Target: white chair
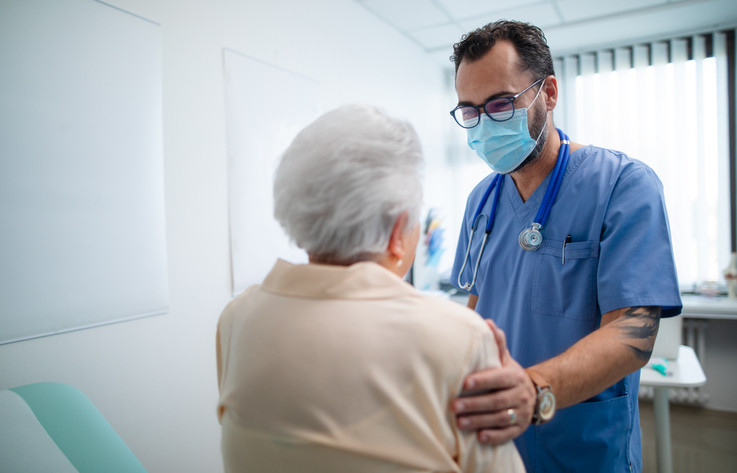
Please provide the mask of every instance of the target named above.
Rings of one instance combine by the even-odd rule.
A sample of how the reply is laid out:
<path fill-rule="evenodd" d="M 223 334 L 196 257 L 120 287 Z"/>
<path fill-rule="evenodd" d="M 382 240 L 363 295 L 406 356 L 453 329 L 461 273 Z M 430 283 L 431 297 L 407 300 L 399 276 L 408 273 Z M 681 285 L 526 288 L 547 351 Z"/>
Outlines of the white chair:
<path fill-rule="evenodd" d="M 143 466 L 90 400 L 78 389 L 62 383 L 36 383 L 0 391 L 0 472 L 33 473 L 147 473 Z"/>

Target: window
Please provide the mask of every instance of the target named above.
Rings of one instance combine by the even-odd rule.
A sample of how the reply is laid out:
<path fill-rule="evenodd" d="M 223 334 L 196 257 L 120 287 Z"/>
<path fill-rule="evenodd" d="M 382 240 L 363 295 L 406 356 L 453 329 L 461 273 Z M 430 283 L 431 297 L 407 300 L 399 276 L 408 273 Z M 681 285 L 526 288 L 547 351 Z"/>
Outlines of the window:
<path fill-rule="evenodd" d="M 575 141 L 619 150 L 650 165 L 662 180 L 669 215 L 675 258 L 682 290 L 691 290 L 696 283 L 707 281 L 724 282 L 722 272 L 728 265 L 732 249 L 732 172 L 730 168 L 730 101 L 734 100 L 728 89 L 727 43 L 733 44 L 733 34 L 717 33 L 712 35 L 678 39 L 558 58 L 555 65 L 559 84 L 560 100 L 555 112 L 556 124 L 567 132 Z"/>

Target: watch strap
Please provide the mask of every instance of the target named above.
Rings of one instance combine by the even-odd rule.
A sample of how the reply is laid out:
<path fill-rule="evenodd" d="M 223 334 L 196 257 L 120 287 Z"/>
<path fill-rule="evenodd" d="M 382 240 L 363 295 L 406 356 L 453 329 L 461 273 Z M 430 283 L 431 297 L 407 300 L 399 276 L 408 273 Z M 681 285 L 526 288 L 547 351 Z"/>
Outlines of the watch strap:
<path fill-rule="evenodd" d="M 550 388 L 550 383 L 547 382 L 540 373 L 533 369 L 529 368 L 525 370 L 528 375 L 532 381 L 538 391 L 543 388 Z"/>
<path fill-rule="evenodd" d="M 540 373 L 532 369 L 527 369 L 526 371 L 536 389 L 536 396 L 535 405 L 531 421 L 535 425 L 540 425 L 550 420 L 554 414 L 555 410 L 555 397 L 549 384 Z M 541 414 L 541 403 L 546 396 L 550 402 L 552 399 L 553 410 L 549 417 L 545 418 Z"/>

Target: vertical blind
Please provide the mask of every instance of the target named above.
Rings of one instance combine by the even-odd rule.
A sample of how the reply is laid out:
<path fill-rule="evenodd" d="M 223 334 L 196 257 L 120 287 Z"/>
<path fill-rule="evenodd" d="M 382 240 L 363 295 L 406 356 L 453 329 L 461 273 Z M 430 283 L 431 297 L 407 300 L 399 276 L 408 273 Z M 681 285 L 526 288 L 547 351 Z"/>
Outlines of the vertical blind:
<path fill-rule="evenodd" d="M 653 168 L 663 183 L 681 289 L 691 289 L 695 284 L 708 281 L 723 282 L 722 272 L 729 262 L 732 246 L 732 194 L 730 190 L 734 179 L 730 166 L 730 134 L 734 129 L 734 123 L 730 123 L 729 101 L 734 101 L 734 91 L 729 90 L 729 65 L 734 63 L 728 56 L 728 51 L 734 56 L 734 31 L 698 35 L 556 58 L 554 62 L 559 89 L 559 101 L 555 111 L 556 124 L 567 132 L 576 142 L 616 149 L 644 162 Z"/>

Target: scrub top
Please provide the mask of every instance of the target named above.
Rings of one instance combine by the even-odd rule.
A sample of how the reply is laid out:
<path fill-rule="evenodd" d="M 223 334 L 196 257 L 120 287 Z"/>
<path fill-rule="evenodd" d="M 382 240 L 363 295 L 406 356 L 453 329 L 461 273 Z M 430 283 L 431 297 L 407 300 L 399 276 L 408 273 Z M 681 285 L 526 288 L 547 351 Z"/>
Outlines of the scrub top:
<path fill-rule="evenodd" d="M 505 176 L 494 224 L 483 252 L 475 285 L 470 292 L 478 297 L 476 312 L 492 320 L 505 332 L 511 354 L 522 366 L 528 367 L 559 354 L 600 326 L 602 314 L 625 307 L 661 306 L 663 318 L 678 315 L 682 308 L 661 181 L 648 166 L 619 152 L 587 145 L 571 154 L 559 192 L 542 232 L 544 239 L 538 251 L 524 251 L 517 242 L 520 232 L 531 225 L 541 203 L 550 178 L 550 173 L 528 200 L 523 202 L 511 177 Z M 639 369 L 589 400 L 558 411 L 553 420 L 543 426 L 532 426 L 515 441 L 528 471 L 606 472 L 640 472 L 642 467 L 638 403 Z M 464 260 L 474 214 L 494 175 L 484 178 L 471 193 L 468 199 L 450 281 L 457 285 L 459 272 Z M 485 227 L 484 220 L 475 233 L 469 257 L 460 284 L 471 281 Z M 488 216 L 496 189 L 481 211 Z"/>

